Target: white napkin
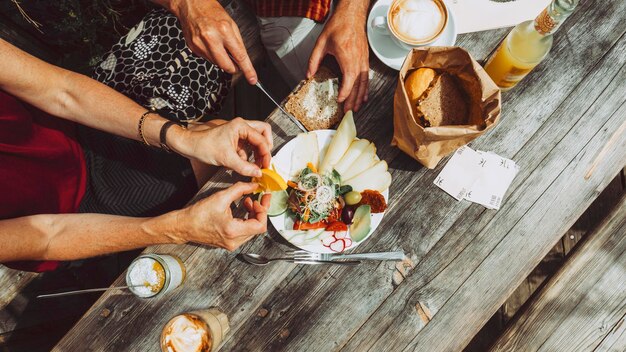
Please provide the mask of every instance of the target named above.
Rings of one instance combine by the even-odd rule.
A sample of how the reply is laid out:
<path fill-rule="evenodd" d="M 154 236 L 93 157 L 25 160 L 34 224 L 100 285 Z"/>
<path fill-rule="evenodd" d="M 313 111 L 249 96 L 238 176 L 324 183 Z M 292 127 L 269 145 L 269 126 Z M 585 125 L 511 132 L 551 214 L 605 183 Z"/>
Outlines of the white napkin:
<path fill-rule="evenodd" d="M 458 149 L 433 183 L 459 201 L 465 199 L 482 205 L 490 209 L 499 210 L 506 192 L 519 170 L 519 166 L 513 161 L 499 156 L 491 152 L 475 151 L 469 147 L 465 146 Z"/>

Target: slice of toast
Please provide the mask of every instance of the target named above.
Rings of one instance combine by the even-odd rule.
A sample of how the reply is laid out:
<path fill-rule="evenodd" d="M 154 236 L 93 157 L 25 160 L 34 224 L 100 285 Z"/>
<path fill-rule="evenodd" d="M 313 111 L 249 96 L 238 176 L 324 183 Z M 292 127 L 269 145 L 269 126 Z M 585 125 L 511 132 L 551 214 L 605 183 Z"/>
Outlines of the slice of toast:
<path fill-rule="evenodd" d="M 302 123 L 307 130 L 329 129 L 341 121 L 343 114 L 343 108 L 342 104 L 337 103 L 338 85 L 338 79 L 330 70 L 321 66 L 315 76 L 301 83 L 298 89 L 289 96 L 284 108 Z"/>
<path fill-rule="evenodd" d="M 420 119 L 425 127 L 436 126 L 463 125 L 468 123 L 469 113 L 469 109 L 466 95 L 457 79 L 449 73 L 443 73 L 436 77 L 433 83 L 432 88 L 420 102 L 417 108 L 422 114 Z"/>

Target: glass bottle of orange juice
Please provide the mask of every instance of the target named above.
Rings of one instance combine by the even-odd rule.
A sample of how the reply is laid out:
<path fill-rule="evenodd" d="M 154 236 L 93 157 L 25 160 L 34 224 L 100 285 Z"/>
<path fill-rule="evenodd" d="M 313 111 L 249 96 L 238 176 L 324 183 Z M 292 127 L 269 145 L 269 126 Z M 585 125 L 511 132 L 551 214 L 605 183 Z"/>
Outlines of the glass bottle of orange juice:
<path fill-rule="evenodd" d="M 496 84 L 503 90 L 511 89 L 520 81 L 546 57 L 552 47 L 553 35 L 562 23 L 573 11 L 578 4 L 579 0 L 552 0 L 549 6 L 544 9 L 536 19 L 523 22 L 517 25 L 506 37 L 495 52 L 486 62 L 485 69 Z"/>

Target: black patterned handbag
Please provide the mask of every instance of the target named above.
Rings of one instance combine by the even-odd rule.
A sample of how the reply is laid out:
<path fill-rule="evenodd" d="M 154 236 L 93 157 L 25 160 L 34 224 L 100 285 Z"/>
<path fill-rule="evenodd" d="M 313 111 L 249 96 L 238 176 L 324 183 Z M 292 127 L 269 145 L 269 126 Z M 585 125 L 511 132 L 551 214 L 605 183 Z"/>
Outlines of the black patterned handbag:
<path fill-rule="evenodd" d="M 187 46 L 178 20 L 174 15 L 163 9 L 157 9 L 149 12 L 144 18 L 113 46 L 110 52 L 104 55 L 103 60 L 95 69 L 93 78 L 106 84 L 129 97 L 146 108 L 155 109 L 163 116 L 172 120 L 181 122 L 198 121 L 205 121 L 218 113 L 231 85 L 231 75 L 205 59 L 194 55 Z"/>

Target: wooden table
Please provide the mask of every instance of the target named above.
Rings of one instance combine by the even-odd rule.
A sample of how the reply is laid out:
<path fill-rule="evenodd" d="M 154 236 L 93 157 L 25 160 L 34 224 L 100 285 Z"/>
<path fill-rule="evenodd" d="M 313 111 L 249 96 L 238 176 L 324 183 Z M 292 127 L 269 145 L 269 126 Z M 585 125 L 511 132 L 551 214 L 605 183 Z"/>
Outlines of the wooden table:
<path fill-rule="evenodd" d="M 146 252 L 174 253 L 183 259 L 189 271 L 185 286 L 160 299 L 143 300 L 118 290 L 104 294 L 57 346 L 57 350 L 157 351 L 160 331 L 167 320 L 178 313 L 216 305 L 229 315 L 231 330 L 222 351 L 293 351 L 383 351 L 415 350 L 424 351 L 451 351 L 463 348 L 623 166 L 626 160 L 626 133 L 614 134 L 626 121 L 626 22 L 621 14 L 626 13 L 626 1 L 614 0 L 600 2 L 584 1 L 560 31 L 548 59 L 514 90 L 503 94 L 503 115 L 499 126 L 471 144 L 475 149 L 492 151 L 516 161 L 521 167 L 500 211 L 487 210 L 479 205 L 454 200 L 432 184 L 447 159 L 435 170 L 427 170 L 389 144 L 392 136 L 392 98 L 397 75 L 373 57 L 370 102 L 356 116 L 358 135 L 376 142 L 380 157 L 388 162 L 393 176 L 388 212 L 377 232 L 358 251 L 404 250 L 412 264 L 407 266 L 390 263 L 366 263 L 356 267 L 308 266 L 279 263 L 264 267 L 249 266 L 236 259 L 234 253 L 193 245 L 149 247 Z M 498 30 L 459 36 L 457 45 L 466 48 L 479 60 L 493 51 L 507 30 Z M 270 238 L 276 235 L 272 228 L 269 236 L 262 236 L 243 246 L 240 251 L 275 256 L 288 248 Z M 275 111 L 267 120 L 273 127 L 275 144 L 279 147 L 299 132 L 291 122 Z M 202 196 L 237 179 L 222 171 L 202 190 Z M 611 144 L 588 179 L 583 178 L 609 140 Z M 123 284 L 121 276 L 115 284 Z"/>

